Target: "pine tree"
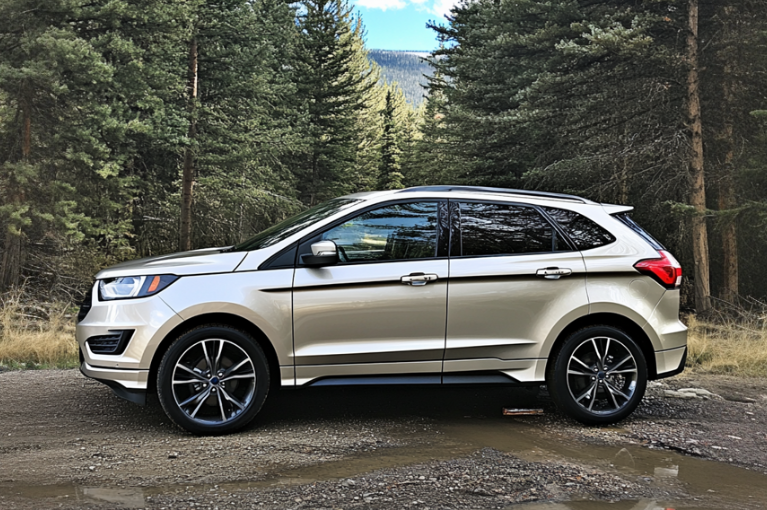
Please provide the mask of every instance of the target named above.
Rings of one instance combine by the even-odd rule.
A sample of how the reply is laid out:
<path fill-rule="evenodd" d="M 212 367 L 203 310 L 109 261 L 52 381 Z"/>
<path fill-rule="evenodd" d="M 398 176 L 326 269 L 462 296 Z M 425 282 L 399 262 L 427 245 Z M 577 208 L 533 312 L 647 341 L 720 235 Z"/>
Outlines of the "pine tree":
<path fill-rule="evenodd" d="M 151 26 L 156 31 L 154 42 L 162 39 L 162 30 L 180 16 L 161 2 L 144 2 L 140 5 L 118 1 L 103 5 L 70 0 L 56 0 L 44 3 L 15 0 L 0 6 L 0 94 L 4 98 L 0 120 L 2 145 L 0 152 L 2 208 L 0 214 L 5 233 L 2 267 L 0 271 L 0 287 L 6 288 L 18 282 L 23 262 L 29 254 L 37 267 L 51 267 L 52 261 L 39 251 L 62 248 L 71 242 L 96 244 L 105 255 L 119 258 L 130 252 L 131 202 L 135 177 L 130 173 L 136 154 L 136 139 L 151 130 L 159 102 L 155 93 L 162 74 L 158 69 L 142 69 L 142 60 L 147 50 L 125 33 L 137 25 Z M 28 253 L 24 248 L 31 241 L 39 247 L 36 253 Z"/>
<path fill-rule="evenodd" d="M 446 103 L 440 129 L 442 156 L 449 173 L 459 182 L 501 186 L 522 186 L 577 193 L 605 202 L 631 202 L 637 206 L 640 221 L 669 242 L 671 249 L 692 265 L 690 245 L 682 245 L 682 220 L 672 214 L 671 202 L 690 204 L 687 167 L 691 157 L 686 144 L 686 82 L 685 48 L 677 34 L 687 26 L 687 11 L 679 9 L 675 0 L 638 2 L 582 2 L 565 0 L 545 3 L 523 0 L 496 2 L 481 0 L 457 7 L 448 26 L 434 26 L 446 46 L 436 52 L 435 68 L 444 78 L 443 91 Z"/>
<path fill-rule="evenodd" d="M 303 11 L 297 18 L 301 35 L 296 57 L 298 95 L 305 110 L 304 136 L 305 149 L 295 160 L 295 170 L 301 202 L 310 205 L 355 189 L 355 182 L 349 178 L 356 175 L 360 161 L 360 145 L 364 142 L 357 121 L 360 115 L 368 109 L 369 94 L 376 86 L 378 79 L 375 68 L 371 65 L 361 46 L 361 24 L 353 21 L 350 8 L 346 0 L 306 0 L 301 3 Z"/>
<path fill-rule="evenodd" d="M 407 186 L 445 184 L 455 182 L 455 177 L 452 173 L 452 168 L 446 163 L 449 156 L 446 145 L 444 117 L 448 105 L 443 89 L 446 84 L 441 73 L 437 71 L 429 79 L 429 92 L 424 103 L 416 113 L 414 123 L 418 128 L 419 136 L 414 136 L 412 141 L 409 145 L 405 157 L 405 168 Z"/>
<path fill-rule="evenodd" d="M 403 188 L 403 178 L 401 162 L 402 152 L 400 147 L 402 143 L 402 136 L 395 118 L 396 112 L 394 99 L 391 90 L 386 91 L 385 106 L 381 113 L 383 120 L 383 134 L 382 138 L 380 167 L 378 181 L 378 188 L 387 190 Z"/>

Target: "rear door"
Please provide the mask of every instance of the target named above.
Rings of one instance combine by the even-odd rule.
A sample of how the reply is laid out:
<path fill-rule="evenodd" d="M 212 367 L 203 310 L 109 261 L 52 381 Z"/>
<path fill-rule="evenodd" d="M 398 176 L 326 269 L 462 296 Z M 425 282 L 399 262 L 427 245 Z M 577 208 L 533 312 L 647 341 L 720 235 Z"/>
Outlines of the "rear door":
<path fill-rule="evenodd" d="M 303 384 L 315 378 L 383 374 L 434 374 L 434 382 L 439 382 L 445 343 L 448 265 L 447 254 L 447 209 L 445 201 L 426 200 L 422 201 L 392 203 L 374 208 L 337 224 L 303 243 L 299 249 L 299 260 L 302 253 L 309 253 L 311 244 L 320 240 L 331 240 L 336 243 L 341 260 L 337 265 L 322 268 L 296 267 L 293 295 L 294 331 L 294 348 L 297 384 Z M 440 228 L 440 216 L 444 227 Z"/>
<path fill-rule="evenodd" d="M 542 380 L 545 363 L 540 350 L 550 331 L 560 323 L 588 313 L 585 266 L 581 255 L 561 234 L 538 208 L 529 205 L 498 202 L 451 201 L 450 273 L 446 349 L 444 365 L 444 383 L 461 382 L 460 372 L 499 370 L 518 380 Z"/>

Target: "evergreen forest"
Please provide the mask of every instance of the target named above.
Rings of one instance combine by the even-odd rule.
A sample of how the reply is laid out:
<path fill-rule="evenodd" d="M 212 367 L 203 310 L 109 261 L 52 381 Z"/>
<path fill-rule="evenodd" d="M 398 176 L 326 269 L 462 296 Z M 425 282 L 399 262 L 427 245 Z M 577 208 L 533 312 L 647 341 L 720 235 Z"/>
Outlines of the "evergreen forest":
<path fill-rule="evenodd" d="M 363 22 L 346 0 L 219 0 L 0 0 L 0 292 L 23 287 L 33 296 L 78 301 L 101 267 L 133 258 L 236 243 L 312 205 L 346 193 L 429 184 L 464 184 L 534 189 L 577 194 L 597 201 L 635 205 L 634 218 L 673 252 L 685 267 L 684 305 L 699 312 L 767 299 L 767 268 L 760 258 L 767 253 L 767 0 L 473 0 L 460 3 L 447 19 L 430 26 L 440 47 L 425 57 L 367 50 Z"/>

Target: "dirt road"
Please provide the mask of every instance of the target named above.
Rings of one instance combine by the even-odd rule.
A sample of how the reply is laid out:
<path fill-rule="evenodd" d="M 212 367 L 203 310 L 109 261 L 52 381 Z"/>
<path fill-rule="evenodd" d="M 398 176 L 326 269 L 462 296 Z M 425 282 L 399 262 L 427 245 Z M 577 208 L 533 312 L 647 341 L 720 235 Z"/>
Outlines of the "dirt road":
<path fill-rule="evenodd" d="M 767 380 L 695 376 L 653 385 L 637 413 L 616 427 L 585 428 L 556 414 L 544 390 L 537 398 L 526 391 L 492 387 L 455 388 L 323 388 L 273 393 L 262 416 L 247 430 L 231 436 L 199 438 L 174 428 L 156 405 L 142 408 L 116 398 L 108 388 L 82 377 L 77 371 L 0 371 L 0 509 L 61 508 L 358 508 L 479 509 L 500 508 L 553 509 L 764 508 L 767 504 Z M 544 416 L 517 418 L 500 416 L 503 406 L 540 406 L 546 410 Z"/>

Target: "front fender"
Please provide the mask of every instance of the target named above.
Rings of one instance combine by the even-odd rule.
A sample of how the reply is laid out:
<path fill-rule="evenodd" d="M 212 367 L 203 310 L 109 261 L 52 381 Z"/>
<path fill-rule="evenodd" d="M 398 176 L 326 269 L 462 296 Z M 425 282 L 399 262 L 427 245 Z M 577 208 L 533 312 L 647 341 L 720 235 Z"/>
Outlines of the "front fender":
<path fill-rule="evenodd" d="M 271 343 L 275 351 L 280 365 L 293 365 L 291 285 L 293 278 L 293 268 L 280 270 L 243 272 L 197 276 L 182 278 L 162 292 L 162 299 L 185 321 L 202 315 L 220 313 L 238 316 L 250 322 L 260 329 Z"/>

